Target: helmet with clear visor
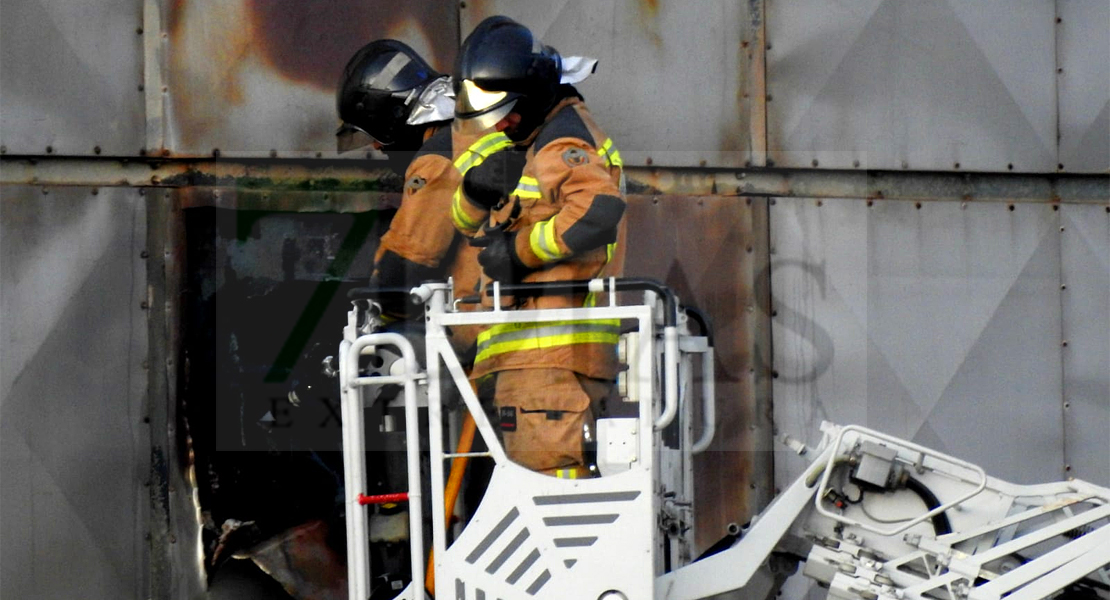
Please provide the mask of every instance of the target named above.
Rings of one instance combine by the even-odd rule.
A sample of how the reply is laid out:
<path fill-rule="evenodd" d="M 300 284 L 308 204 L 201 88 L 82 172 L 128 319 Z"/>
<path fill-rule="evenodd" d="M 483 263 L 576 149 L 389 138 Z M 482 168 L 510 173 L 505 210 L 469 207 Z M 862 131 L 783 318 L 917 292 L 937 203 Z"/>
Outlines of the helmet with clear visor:
<path fill-rule="evenodd" d="M 554 48 L 541 44 L 526 27 L 504 16 L 494 16 L 483 20 L 467 38 L 460 49 L 453 79 L 456 97 L 455 116 L 481 129 L 490 129 L 511 112 L 517 112 L 527 119 L 543 113 L 551 106 L 560 82 L 561 58 Z"/>
<path fill-rule="evenodd" d="M 414 122 L 418 112 L 429 107 L 427 98 L 433 85 L 444 87 L 440 94 L 450 96 L 450 89 L 445 76 L 437 72 L 410 47 L 396 40 L 386 39 L 372 42 L 360 49 L 346 65 L 337 90 L 337 109 L 342 123 L 337 132 L 337 149 L 341 152 L 366 146 L 375 142 L 386 147 L 397 145 L 418 147 L 425 127 Z M 449 112 L 439 118 L 450 119 Z"/>

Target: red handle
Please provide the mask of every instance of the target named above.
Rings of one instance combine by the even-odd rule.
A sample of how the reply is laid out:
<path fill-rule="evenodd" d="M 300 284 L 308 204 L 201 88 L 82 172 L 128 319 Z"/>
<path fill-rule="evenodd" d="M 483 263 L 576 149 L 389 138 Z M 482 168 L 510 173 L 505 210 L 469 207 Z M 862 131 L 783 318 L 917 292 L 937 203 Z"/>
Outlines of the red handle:
<path fill-rule="evenodd" d="M 409 499 L 408 493 L 395 493 L 393 494 L 369 495 L 359 494 L 357 501 L 360 505 L 383 504 L 405 502 Z"/>

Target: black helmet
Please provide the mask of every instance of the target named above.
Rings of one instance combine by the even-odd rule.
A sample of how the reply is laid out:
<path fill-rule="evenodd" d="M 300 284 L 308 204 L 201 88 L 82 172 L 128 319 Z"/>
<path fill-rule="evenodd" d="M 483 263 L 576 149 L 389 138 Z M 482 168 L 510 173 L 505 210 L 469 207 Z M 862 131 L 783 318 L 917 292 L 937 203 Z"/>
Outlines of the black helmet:
<path fill-rule="evenodd" d="M 391 39 L 370 42 L 355 53 L 345 68 L 338 87 L 337 98 L 338 113 L 343 123 L 337 132 L 339 152 L 366 145 L 375 140 L 385 146 L 400 144 L 418 147 L 424 128 L 407 124 L 418 98 L 431 83 L 445 76 L 433 70 L 409 45 Z M 373 140 L 366 140 L 364 135 L 370 136 Z"/>
<path fill-rule="evenodd" d="M 491 127 L 511 112 L 517 112 L 527 120 L 542 117 L 554 102 L 559 85 L 562 66 L 560 56 L 554 48 L 541 44 L 526 27 L 505 16 L 494 16 L 483 20 L 467 38 L 460 49 L 456 63 L 453 80 L 456 96 L 456 117 L 460 119 L 476 119 L 483 130 Z"/>

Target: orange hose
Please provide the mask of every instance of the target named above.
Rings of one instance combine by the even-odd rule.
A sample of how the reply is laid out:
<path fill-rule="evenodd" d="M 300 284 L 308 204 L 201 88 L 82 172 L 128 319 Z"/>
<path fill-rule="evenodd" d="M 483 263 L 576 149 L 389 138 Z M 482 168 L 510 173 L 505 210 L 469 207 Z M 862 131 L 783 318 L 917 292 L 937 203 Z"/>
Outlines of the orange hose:
<path fill-rule="evenodd" d="M 453 458 L 451 468 L 445 490 L 445 518 L 446 526 L 450 526 L 451 519 L 462 484 L 464 475 L 469 461 L 468 457 Z M 465 415 L 456 451 L 457 454 L 470 452 L 473 445 L 476 429 L 476 424 L 468 410 Z M 434 597 L 435 593 L 434 578 L 434 549 L 429 552 L 428 564 L 426 570 L 425 587 Z"/>

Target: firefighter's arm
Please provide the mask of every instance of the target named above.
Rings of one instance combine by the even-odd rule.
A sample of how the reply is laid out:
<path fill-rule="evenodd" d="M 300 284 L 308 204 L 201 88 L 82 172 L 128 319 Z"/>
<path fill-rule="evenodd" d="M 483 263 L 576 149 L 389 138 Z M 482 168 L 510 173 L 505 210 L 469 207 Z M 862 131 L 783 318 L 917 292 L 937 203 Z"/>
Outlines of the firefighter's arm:
<path fill-rule="evenodd" d="M 491 207 L 506 194 L 500 193 L 505 185 L 515 185 L 514 173 L 517 178 L 524 165 L 523 152 L 513 149 L 513 144 L 503 132 L 493 132 L 482 137 L 470 144 L 454 161 L 454 165 L 463 181 L 453 192 L 451 211 L 452 222 L 457 230 L 468 237 L 474 237 L 488 220 Z M 504 183 L 511 179 L 511 184 Z"/>
<path fill-rule="evenodd" d="M 619 225 L 625 211 L 625 202 L 605 160 L 591 144 L 577 137 L 565 137 L 547 144 L 535 155 L 536 177 L 540 188 L 562 208 L 551 217 L 535 224 L 530 229 L 522 230 L 515 240 L 517 253 L 523 265 L 536 268 L 602 247 L 616 241 Z"/>
<path fill-rule="evenodd" d="M 438 268 L 451 246 L 455 233 L 450 217 L 452 196 L 458 185 L 459 177 L 450 160 L 437 154 L 427 154 L 417 157 L 407 170 L 401 205 L 386 233 L 382 238 L 376 262 L 376 267 L 385 252 L 390 251 L 414 265 L 433 269 Z"/>

